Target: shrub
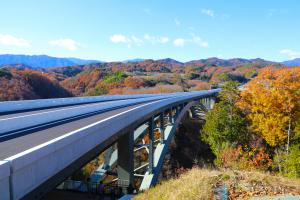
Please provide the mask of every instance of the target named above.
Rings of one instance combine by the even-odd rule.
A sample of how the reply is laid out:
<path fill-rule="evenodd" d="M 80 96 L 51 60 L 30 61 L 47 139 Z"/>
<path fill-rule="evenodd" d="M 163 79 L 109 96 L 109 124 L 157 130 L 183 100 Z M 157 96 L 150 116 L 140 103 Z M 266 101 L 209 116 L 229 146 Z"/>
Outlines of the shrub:
<path fill-rule="evenodd" d="M 274 166 L 280 166 L 279 173 L 284 176 L 291 177 L 300 178 L 300 144 L 295 144 L 297 145 L 292 145 L 290 148 L 289 153 L 288 153 L 284 150 L 279 151 L 277 155 L 275 156 L 274 161 L 277 164 Z"/>
<path fill-rule="evenodd" d="M 235 148 L 231 147 L 226 148 L 220 152 L 220 155 L 217 164 L 222 167 L 234 169 L 244 169 L 248 170 L 255 169 L 259 170 L 264 171 L 268 170 L 272 165 L 272 161 L 268 153 L 266 153 L 266 149 L 265 147 L 257 148 L 250 148 L 246 146 L 242 147 L 243 146 L 239 146 Z"/>
<path fill-rule="evenodd" d="M 115 72 L 111 74 L 104 77 L 103 82 L 107 84 L 115 83 L 119 83 L 123 81 L 126 77 L 126 74 L 124 72 L 118 71 L 116 72 Z"/>

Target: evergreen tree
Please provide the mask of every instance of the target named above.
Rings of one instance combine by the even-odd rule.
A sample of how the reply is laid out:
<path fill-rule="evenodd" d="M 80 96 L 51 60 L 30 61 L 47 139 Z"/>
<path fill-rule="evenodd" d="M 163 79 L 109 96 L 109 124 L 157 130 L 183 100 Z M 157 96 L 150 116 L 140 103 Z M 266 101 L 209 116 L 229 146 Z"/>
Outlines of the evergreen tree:
<path fill-rule="evenodd" d="M 206 116 L 206 122 L 204 126 L 202 136 L 203 140 L 207 142 L 217 157 L 221 150 L 228 146 L 234 146 L 240 144 L 244 144 L 247 140 L 248 137 L 247 132 L 247 125 L 246 121 L 241 112 L 239 108 L 235 105 L 239 97 L 238 83 L 230 81 L 223 86 L 221 91 L 218 97 L 220 101 L 214 105 L 213 109 L 208 112 Z"/>

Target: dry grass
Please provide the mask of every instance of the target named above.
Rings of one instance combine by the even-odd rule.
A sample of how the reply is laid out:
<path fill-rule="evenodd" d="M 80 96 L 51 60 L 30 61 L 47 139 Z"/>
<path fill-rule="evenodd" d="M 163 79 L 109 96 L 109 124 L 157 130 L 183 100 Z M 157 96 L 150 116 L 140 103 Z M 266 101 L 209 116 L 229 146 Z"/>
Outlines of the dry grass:
<path fill-rule="evenodd" d="M 229 189 L 229 199 L 248 199 L 253 196 L 255 196 L 289 194 L 294 195 L 300 195 L 300 179 L 290 179 L 257 172 L 234 171 L 228 170 L 219 170 L 221 171 L 195 168 L 180 176 L 180 178 L 168 180 L 138 195 L 133 199 L 138 200 L 181 200 L 190 199 L 188 200 L 214 199 L 213 191 L 217 186 L 224 185 Z"/>

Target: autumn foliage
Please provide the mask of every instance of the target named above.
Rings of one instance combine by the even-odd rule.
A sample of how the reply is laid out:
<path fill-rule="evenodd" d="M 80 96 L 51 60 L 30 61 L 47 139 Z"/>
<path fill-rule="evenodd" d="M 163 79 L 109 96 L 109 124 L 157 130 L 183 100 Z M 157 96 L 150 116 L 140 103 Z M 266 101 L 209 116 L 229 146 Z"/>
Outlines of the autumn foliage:
<path fill-rule="evenodd" d="M 249 169 L 270 170 L 287 176 L 300 177 L 300 73 L 300 67 L 288 68 L 282 68 L 268 67 L 261 70 L 256 77 L 239 90 L 234 83 L 228 82 L 224 85 L 222 90 L 219 95 L 219 102 L 215 104 L 214 108 L 206 114 L 206 122 L 201 133 L 203 140 L 209 144 L 216 157 L 215 163 L 219 166 L 227 168 L 242 169 Z"/>
<path fill-rule="evenodd" d="M 56 80 L 48 74 L 45 74 L 41 72 L 28 69 L 23 70 L 13 69 L 8 70 L 4 69 L 0 69 L 0 85 L 1 83 L 0 92 L 0 100 L 16 100 L 31 99 L 50 98 L 67 97 L 72 96 L 71 93 L 62 87 L 57 80 Z"/>
<path fill-rule="evenodd" d="M 220 166 L 226 168 L 236 169 L 251 170 L 255 169 L 265 171 L 269 169 L 272 166 L 273 162 L 270 156 L 266 151 L 266 147 L 253 148 L 238 146 L 236 148 L 232 147 L 227 148 L 221 151 L 220 156 Z"/>
<path fill-rule="evenodd" d="M 287 143 L 288 137 L 290 137 L 297 122 L 300 118 L 300 67 L 296 67 L 294 68 L 277 69 L 271 68 L 267 68 L 261 71 L 256 78 L 249 82 L 241 94 L 241 100 L 239 101 L 239 105 L 244 111 L 251 122 L 253 131 L 262 136 L 270 146 L 279 146 Z"/>

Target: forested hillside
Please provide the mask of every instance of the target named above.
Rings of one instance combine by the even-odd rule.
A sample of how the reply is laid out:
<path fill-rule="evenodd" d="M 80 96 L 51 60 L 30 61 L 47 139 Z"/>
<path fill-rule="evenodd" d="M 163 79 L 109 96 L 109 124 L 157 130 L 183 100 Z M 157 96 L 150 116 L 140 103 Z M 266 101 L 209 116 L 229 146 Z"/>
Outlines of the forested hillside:
<path fill-rule="evenodd" d="M 3 68 L 5 69 L 0 69 L 0 101 L 9 100 L 18 100 L 29 99 L 52 98 L 67 97 L 74 96 L 70 92 L 63 88 L 56 79 L 49 74 L 44 73 L 27 69 L 21 69 L 11 68 L 7 69 Z"/>
<path fill-rule="evenodd" d="M 245 83 L 257 75 L 258 72 L 265 67 L 270 65 L 276 68 L 284 68 L 283 65 L 259 59 L 248 60 L 244 59 L 236 59 L 224 60 L 213 58 L 182 63 L 172 59 L 152 60 L 144 60 L 136 62 L 114 62 L 93 64 L 79 65 L 64 67 L 44 69 L 31 69 L 26 65 L 21 64 L 17 65 L 6 65 L 2 66 L 0 76 L 1 90 L 1 100 L 12 100 L 61 97 L 94 95 L 103 95 L 149 93 L 162 93 L 188 91 L 208 89 L 212 86 L 221 85 L 225 82 L 231 80 Z"/>

